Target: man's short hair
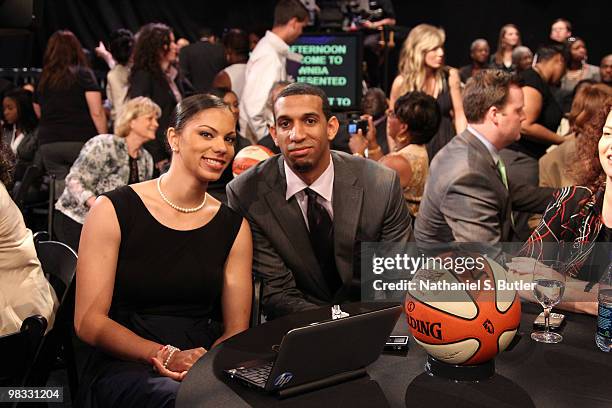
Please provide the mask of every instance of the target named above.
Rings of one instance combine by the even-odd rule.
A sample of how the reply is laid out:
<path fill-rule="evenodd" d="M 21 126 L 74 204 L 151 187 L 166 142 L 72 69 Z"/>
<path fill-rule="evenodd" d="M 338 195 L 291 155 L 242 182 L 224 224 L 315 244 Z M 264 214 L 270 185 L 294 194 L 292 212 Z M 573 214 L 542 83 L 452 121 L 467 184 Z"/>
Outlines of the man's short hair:
<path fill-rule="evenodd" d="M 487 40 L 483 38 L 476 38 L 471 44 L 470 48 L 470 52 L 473 52 L 480 42 L 481 43 L 482 43 L 489 47 L 489 44 Z"/>
<path fill-rule="evenodd" d="M 494 106 L 501 110 L 505 105 L 508 98 L 510 86 L 515 86 L 520 87 L 521 85 L 517 76 L 500 70 L 489 69 L 479 72 L 467 81 L 463 94 L 463 98 L 464 112 L 468 123 L 482 123 L 490 107 Z"/>
<path fill-rule="evenodd" d="M 203 38 L 207 38 L 215 35 L 213 31 L 210 27 L 200 27 L 197 32 L 198 38 L 199 39 Z"/>
<path fill-rule="evenodd" d="M 325 117 L 328 121 L 332 116 L 331 109 L 328 98 L 325 92 L 320 88 L 316 86 L 305 83 L 292 83 L 286 87 L 278 94 L 276 98 L 273 102 L 273 109 L 274 119 L 276 120 L 275 104 L 278 99 L 285 97 L 297 95 L 309 95 L 316 96 L 320 98 L 322 102 L 322 109 Z"/>
<path fill-rule="evenodd" d="M 281 26 L 287 24 L 291 19 L 295 17 L 298 21 L 302 22 L 307 20 L 309 16 L 308 11 L 302 3 L 298 0 L 279 0 L 275 6 L 274 15 L 274 27 Z"/>
<path fill-rule="evenodd" d="M 363 113 L 371 115 L 375 120 L 383 116 L 388 106 L 386 96 L 383 90 L 379 88 L 373 87 L 375 88 L 369 88 L 366 93 L 363 97 L 361 106 Z"/>
<path fill-rule="evenodd" d="M 532 52 L 528 47 L 524 46 L 517 46 L 512 52 L 512 62 L 514 65 L 518 65 L 518 63 L 523 56 L 525 55 L 529 55 L 533 56 Z"/>
<path fill-rule="evenodd" d="M 569 50 L 566 44 L 562 44 L 554 42 L 541 45 L 537 50 L 537 62 L 545 62 L 553 58 L 558 54 L 562 56 L 565 61 L 569 61 Z"/>
<path fill-rule="evenodd" d="M 419 91 L 415 91 L 404 94 L 396 100 L 394 107 L 394 114 L 400 122 L 406 124 L 411 137 L 411 142 L 417 144 L 426 144 L 431 140 L 438 130 L 441 119 L 441 114 L 439 106 L 435 99 L 431 96 Z"/>
<path fill-rule="evenodd" d="M 559 22 L 563 22 L 565 24 L 567 31 L 571 32 L 572 30 L 572 25 L 570 21 L 564 18 L 557 18 L 556 21 L 555 19 L 551 25 L 551 26 Z"/>

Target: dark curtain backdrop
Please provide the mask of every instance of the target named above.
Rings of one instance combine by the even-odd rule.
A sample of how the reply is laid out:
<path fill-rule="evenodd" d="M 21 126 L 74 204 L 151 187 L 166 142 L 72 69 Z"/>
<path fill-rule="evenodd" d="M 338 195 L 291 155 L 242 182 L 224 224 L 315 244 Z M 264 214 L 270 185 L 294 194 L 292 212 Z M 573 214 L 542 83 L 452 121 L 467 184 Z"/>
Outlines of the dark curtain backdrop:
<path fill-rule="evenodd" d="M 43 13 L 39 27 L 29 32 L 7 33 L 0 39 L 1 66 L 40 66 L 47 39 L 56 29 L 65 28 L 74 31 L 85 47 L 91 49 L 101 40 L 106 40 L 112 30 L 123 27 L 136 31 L 142 24 L 153 21 L 164 22 L 173 27 L 177 38 L 184 37 L 194 41 L 198 26 L 208 26 L 220 33 L 224 27 L 265 28 L 271 25 L 275 0 L 246 1 L 240 0 L 210 1 L 205 0 L 41 0 Z M 532 49 L 547 38 L 551 22 L 557 17 L 564 16 L 573 22 L 575 35 L 583 36 L 587 43 L 591 63 L 598 64 L 603 55 L 612 52 L 609 19 L 612 14 L 611 1 L 588 0 L 567 2 L 556 0 L 515 0 L 511 1 L 483 0 L 466 1 L 462 0 L 394 0 L 399 25 L 409 27 L 424 22 L 444 27 L 447 34 L 446 53 L 447 63 L 457 67 L 468 62 L 468 48 L 473 38 L 484 37 L 490 41 L 493 53 L 496 47 L 499 29 L 502 25 L 510 22 L 518 25 L 525 44 Z M 394 75 L 396 58 L 392 58 L 390 76 Z"/>

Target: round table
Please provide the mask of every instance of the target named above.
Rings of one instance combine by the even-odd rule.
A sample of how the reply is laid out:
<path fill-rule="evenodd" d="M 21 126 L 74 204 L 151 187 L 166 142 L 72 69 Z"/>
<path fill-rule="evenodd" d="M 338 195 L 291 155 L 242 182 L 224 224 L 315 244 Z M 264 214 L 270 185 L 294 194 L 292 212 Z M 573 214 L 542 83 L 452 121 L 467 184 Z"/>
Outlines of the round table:
<path fill-rule="evenodd" d="M 410 351 L 402 355 L 383 353 L 380 358 L 367 368 L 368 376 L 330 387 L 285 399 L 262 393 L 244 386 L 225 376 L 222 370 L 236 366 L 241 362 L 269 355 L 272 345 L 279 344 L 284 334 L 290 329 L 329 318 L 331 309 L 327 307 L 295 314 L 260 325 L 233 337 L 206 353 L 191 369 L 180 387 L 176 403 L 176 408 L 213 407 L 266 407 L 271 406 L 312 407 L 342 406 L 357 407 L 478 407 L 612 407 L 612 386 L 609 375 L 612 371 L 612 356 L 597 349 L 594 342 L 596 321 L 595 317 L 566 312 L 566 322 L 561 331 L 565 339 L 559 344 L 542 344 L 531 341 L 532 323 L 541 309 L 538 305 L 523 304 L 522 321 L 516 341 L 495 359 L 496 373 L 491 379 L 475 383 L 459 383 L 428 375 L 425 371 L 426 353 L 411 338 Z M 343 310 L 353 314 L 379 308 L 372 303 L 342 305 Z M 398 335 L 409 333 L 403 314 L 392 333 Z"/>

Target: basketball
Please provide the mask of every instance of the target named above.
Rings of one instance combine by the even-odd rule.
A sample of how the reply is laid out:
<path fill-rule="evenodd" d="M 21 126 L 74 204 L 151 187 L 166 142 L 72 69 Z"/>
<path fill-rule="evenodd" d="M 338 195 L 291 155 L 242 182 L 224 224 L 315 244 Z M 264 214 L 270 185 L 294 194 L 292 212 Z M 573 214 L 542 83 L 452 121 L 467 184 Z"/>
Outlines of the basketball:
<path fill-rule="evenodd" d="M 233 161 L 232 168 L 232 172 L 235 177 L 256 164 L 274 155 L 268 148 L 260 145 L 252 145 L 244 148 L 237 153 Z"/>
<path fill-rule="evenodd" d="M 471 269 L 461 268 L 462 272 L 437 264 L 432 267 L 422 268 L 415 273 L 405 301 L 405 310 L 410 330 L 416 342 L 425 349 L 429 355 L 444 363 L 462 365 L 476 365 L 490 360 L 507 347 L 514 337 L 520 324 L 521 308 L 518 294 L 514 288 L 508 288 L 505 269 L 488 257 L 470 254 L 473 259 L 478 256 L 482 260 Z M 454 260 L 458 259 L 458 253 L 444 258 Z"/>

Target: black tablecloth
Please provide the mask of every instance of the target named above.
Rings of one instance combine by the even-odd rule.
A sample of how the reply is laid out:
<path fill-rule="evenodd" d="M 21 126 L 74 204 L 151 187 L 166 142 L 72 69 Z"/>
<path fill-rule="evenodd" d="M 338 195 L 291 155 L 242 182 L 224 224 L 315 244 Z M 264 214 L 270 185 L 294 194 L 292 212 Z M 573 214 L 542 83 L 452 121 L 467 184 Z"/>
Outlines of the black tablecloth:
<path fill-rule="evenodd" d="M 319 407 L 337 406 L 358 407 L 497 407 L 581 407 L 612 407 L 612 355 L 599 351 L 594 342 L 596 319 L 591 316 L 566 313 L 566 322 L 561 331 L 565 339 L 559 344 L 542 344 L 531 341 L 532 323 L 540 309 L 537 305 L 524 304 L 518 341 L 495 359 L 496 373 L 492 378 L 476 383 L 458 383 L 426 374 L 424 368 L 426 353 L 411 338 L 410 351 L 404 356 L 385 354 L 367 368 L 369 376 L 346 383 L 282 400 L 258 392 L 231 381 L 224 376 L 222 369 L 234 367 L 237 363 L 270 354 L 271 345 L 279 344 L 283 335 L 290 329 L 329 317 L 329 308 L 305 312 L 266 323 L 229 339 L 209 352 L 194 365 L 181 385 L 176 404 L 176 408 L 264 406 Z M 375 308 L 372 304 L 343 305 L 343 310 L 354 313 Z M 405 316 L 401 315 L 393 334 L 408 334 Z"/>

